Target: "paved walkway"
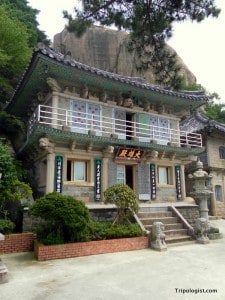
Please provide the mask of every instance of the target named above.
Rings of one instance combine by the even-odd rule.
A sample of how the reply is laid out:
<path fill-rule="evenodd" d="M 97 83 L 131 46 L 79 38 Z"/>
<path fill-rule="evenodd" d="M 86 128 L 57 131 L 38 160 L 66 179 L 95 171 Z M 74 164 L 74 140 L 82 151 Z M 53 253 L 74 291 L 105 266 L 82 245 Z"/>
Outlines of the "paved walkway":
<path fill-rule="evenodd" d="M 150 249 L 118 253 L 42 262 L 35 261 L 32 253 L 13 254 L 0 256 L 9 268 L 9 282 L 0 285 L 0 300 L 7 300 L 104 300 L 178 300 L 212 300 L 225 299 L 225 238 L 213 241 L 206 245 L 191 244 L 175 247 L 171 247 L 165 252 L 157 252 Z M 210 221 L 214 226 L 218 227 L 225 237 L 225 220 Z M 203 293 L 203 288 L 209 292 Z"/>

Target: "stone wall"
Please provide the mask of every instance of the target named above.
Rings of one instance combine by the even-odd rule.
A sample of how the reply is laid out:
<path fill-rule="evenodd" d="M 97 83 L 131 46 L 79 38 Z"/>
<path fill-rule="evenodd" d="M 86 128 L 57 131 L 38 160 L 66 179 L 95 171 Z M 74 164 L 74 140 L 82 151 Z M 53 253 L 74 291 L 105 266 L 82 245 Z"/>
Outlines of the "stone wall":
<path fill-rule="evenodd" d="M 75 198 L 84 202 L 92 202 L 94 199 L 94 187 L 92 186 L 76 186 L 64 185 L 63 188 L 62 194 L 64 195 L 71 196 Z"/>
<path fill-rule="evenodd" d="M 225 161 L 224 159 L 220 159 L 219 152 L 219 148 L 220 146 L 224 146 L 224 139 L 212 137 L 208 137 L 207 141 L 207 145 L 208 154 L 207 152 L 208 158 L 208 165 L 211 167 L 221 168 L 225 168 Z"/>
<path fill-rule="evenodd" d="M 90 214 L 93 220 L 101 222 L 106 221 L 113 221 L 115 219 L 116 213 L 116 209 L 114 208 L 100 208 L 102 209 L 94 208 L 89 208 Z"/>
<path fill-rule="evenodd" d="M 190 206 L 180 207 L 178 206 L 176 207 L 177 209 L 188 222 L 191 226 L 193 226 L 195 222 L 196 219 L 200 217 L 199 210 L 198 206 L 192 206 L 188 207 Z"/>

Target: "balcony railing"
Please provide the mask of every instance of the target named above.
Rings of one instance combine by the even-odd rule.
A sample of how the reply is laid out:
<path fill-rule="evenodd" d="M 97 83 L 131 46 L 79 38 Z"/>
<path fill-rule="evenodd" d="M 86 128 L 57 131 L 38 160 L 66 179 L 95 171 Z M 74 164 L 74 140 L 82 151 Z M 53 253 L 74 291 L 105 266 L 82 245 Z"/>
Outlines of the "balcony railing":
<path fill-rule="evenodd" d="M 43 105 L 39 105 L 29 121 L 29 126 L 28 135 L 32 133 L 33 127 L 36 123 L 50 126 L 50 127 L 63 130 L 66 129 L 76 133 L 89 134 L 90 132 L 98 136 L 109 137 L 113 136 L 119 139 L 135 140 L 137 141 L 150 143 L 151 142 L 157 142 L 157 144 L 166 145 L 169 143 L 172 145 L 181 146 L 202 147 L 202 139 L 201 134 L 177 130 L 165 127 L 154 126 L 149 124 L 129 121 L 121 119 L 117 119 L 99 115 L 85 113 L 78 111 L 74 111 L 58 108 Z"/>

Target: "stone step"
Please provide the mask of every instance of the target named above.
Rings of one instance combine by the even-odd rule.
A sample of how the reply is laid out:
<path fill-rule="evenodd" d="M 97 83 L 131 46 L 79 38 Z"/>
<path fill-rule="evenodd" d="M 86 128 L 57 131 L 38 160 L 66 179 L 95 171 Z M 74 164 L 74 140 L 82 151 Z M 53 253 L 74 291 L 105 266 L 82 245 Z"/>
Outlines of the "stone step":
<path fill-rule="evenodd" d="M 168 245 L 174 244 L 188 242 L 188 241 L 193 242 L 192 238 L 190 236 L 186 235 L 177 235 L 175 236 L 167 236 L 165 239 L 166 244 L 170 244 Z"/>
<path fill-rule="evenodd" d="M 169 248 L 173 247 L 182 246 L 193 244 L 192 245 L 196 243 L 196 241 L 192 239 L 189 236 L 188 238 L 190 239 L 185 239 L 187 238 L 183 239 L 177 240 L 174 242 L 167 242 L 167 247 L 171 247 Z"/>
<path fill-rule="evenodd" d="M 164 232 L 167 238 L 168 237 L 179 236 L 183 236 L 187 235 L 187 229 L 177 229 L 175 230 L 164 230 Z"/>
<path fill-rule="evenodd" d="M 139 212 L 148 212 L 146 213 L 151 212 L 167 212 L 168 210 L 168 206 L 162 207 L 158 206 L 160 207 L 155 206 L 157 207 L 152 207 L 153 206 L 149 207 L 141 207 L 139 208 Z"/>
<path fill-rule="evenodd" d="M 172 212 L 168 211 L 163 211 L 165 212 L 140 212 L 139 211 L 138 216 L 141 220 L 141 218 L 155 218 L 168 217 L 172 217 Z"/>
<path fill-rule="evenodd" d="M 169 217 L 159 218 L 155 217 L 157 218 L 140 218 L 140 220 L 144 226 L 147 225 L 151 225 L 155 222 L 162 222 L 164 225 L 169 224 L 176 224 L 178 222 L 176 217 Z"/>
<path fill-rule="evenodd" d="M 180 223 L 175 223 L 173 224 L 165 224 L 165 230 L 172 230 L 183 229 L 183 225 Z M 150 231 L 151 231 L 151 229 L 152 225 L 145 225 L 145 228 Z"/>

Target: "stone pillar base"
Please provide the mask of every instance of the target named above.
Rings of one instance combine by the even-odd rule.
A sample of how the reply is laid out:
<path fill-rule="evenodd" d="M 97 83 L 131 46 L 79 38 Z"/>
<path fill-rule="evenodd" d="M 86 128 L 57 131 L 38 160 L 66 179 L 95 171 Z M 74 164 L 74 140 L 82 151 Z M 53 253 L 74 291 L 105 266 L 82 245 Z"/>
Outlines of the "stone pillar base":
<path fill-rule="evenodd" d="M 208 238 L 197 238 L 197 243 L 203 244 L 207 244 L 211 242 L 210 241 Z"/>

